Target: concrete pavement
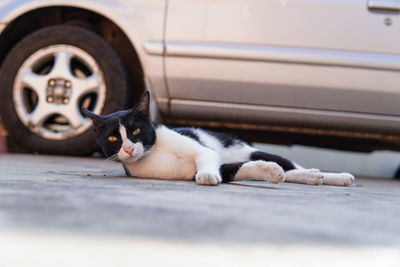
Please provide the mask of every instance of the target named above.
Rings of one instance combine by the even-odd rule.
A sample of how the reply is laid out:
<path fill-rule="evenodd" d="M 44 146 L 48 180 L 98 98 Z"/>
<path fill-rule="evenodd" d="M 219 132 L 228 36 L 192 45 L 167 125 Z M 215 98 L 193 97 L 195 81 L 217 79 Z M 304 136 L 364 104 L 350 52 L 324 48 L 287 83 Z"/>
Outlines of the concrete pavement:
<path fill-rule="evenodd" d="M 83 239 L 78 244 L 87 244 L 89 251 L 96 252 L 91 244 L 104 244 L 104 250 L 110 244 L 122 249 L 127 241 L 131 247 L 145 249 L 139 245 L 150 243 L 161 252 L 166 248 L 178 248 L 170 255 L 179 255 L 179 251 L 186 251 L 187 255 L 209 251 L 214 246 L 218 254 L 212 254 L 217 258 L 222 255 L 233 260 L 237 252 L 242 251 L 249 257 L 230 266 L 245 266 L 246 260 L 258 258 L 261 262 L 266 256 L 279 262 L 278 266 L 290 266 L 291 262 L 296 263 L 296 257 L 310 256 L 305 263 L 320 264 L 325 258 L 314 257 L 315 252 L 329 259 L 334 255 L 342 255 L 345 250 L 350 262 L 367 264 L 372 262 L 371 255 L 380 256 L 374 260 L 386 259 L 387 266 L 400 266 L 400 239 L 400 182 L 395 180 L 357 178 L 356 185 L 348 187 L 316 186 L 289 184 L 274 185 L 259 181 L 250 181 L 231 184 L 223 184 L 215 187 L 199 186 L 193 182 L 150 180 L 125 177 L 121 165 L 114 163 L 105 164 L 103 159 L 7 154 L 1 154 L 0 159 L 0 234 L 6 242 L 0 245 L 0 249 L 9 248 L 9 244 L 35 251 L 35 238 L 48 245 L 55 255 L 62 254 L 66 250 L 50 244 L 64 241 L 74 247 L 77 239 Z M 0 262 L 15 263 L 8 266 L 23 266 L 9 258 L 2 256 Z M 256 256 L 253 252 L 259 248 L 266 253 Z M 294 256 L 285 260 L 282 254 Z M 31 255 L 38 257 L 39 252 Z M 86 254 L 81 252 L 83 259 Z M 304 255 L 297 252 L 304 251 Z"/>

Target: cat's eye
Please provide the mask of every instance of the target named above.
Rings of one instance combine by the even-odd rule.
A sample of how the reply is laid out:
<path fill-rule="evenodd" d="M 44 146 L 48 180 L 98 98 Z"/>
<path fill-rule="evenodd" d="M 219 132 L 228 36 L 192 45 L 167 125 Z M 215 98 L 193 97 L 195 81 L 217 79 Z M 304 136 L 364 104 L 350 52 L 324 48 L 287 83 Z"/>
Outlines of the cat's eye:
<path fill-rule="evenodd" d="M 113 142 L 117 141 L 118 138 L 114 136 L 109 136 L 108 139 L 108 141 Z"/>
<path fill-rule="evenodd" d="M 140 128 L 136 129 L 133 131 L 133 135 L 138 135 L 140 133 L 140 129 L 138 129 Z"/>

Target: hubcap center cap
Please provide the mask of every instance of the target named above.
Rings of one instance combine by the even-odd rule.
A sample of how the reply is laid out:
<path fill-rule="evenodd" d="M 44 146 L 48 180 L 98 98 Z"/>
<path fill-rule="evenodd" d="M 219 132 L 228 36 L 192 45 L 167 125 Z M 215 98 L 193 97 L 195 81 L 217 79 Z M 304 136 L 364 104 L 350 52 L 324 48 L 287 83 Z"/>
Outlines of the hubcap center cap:
<path fill-rule="evenodd" d="M 71 93 L 71 89 L 72 85 L 71 81 L 63 79 L 50 79 L 48 82 L 46 101 L 49 103 L 62 104 L 66 105 L 70 102 L 69 100 Z"/>

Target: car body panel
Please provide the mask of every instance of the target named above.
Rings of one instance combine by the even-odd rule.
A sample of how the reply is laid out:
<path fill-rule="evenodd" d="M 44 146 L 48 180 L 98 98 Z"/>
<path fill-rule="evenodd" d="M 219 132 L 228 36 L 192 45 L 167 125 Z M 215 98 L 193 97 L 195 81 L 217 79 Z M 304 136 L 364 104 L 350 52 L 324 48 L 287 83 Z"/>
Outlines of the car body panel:
<path fill-rule="evenodd" d="M 397 78 L 400 60 L 400 56 L 387 56 L 380 54 L 365 53 L 331 52 L 318 50 L 262 46 L 258 47 L 241 45 L 235 46 L 198 44 L 184 45 L 167 42 L 167 75 L 172 98 L 198 100 L 207 101 L 212 95 L 212 101 L 248 104 L 353 112 L 387 115 L 399 115 L 400 83 Z M 386 105 L 379 105 L 382 101 Z"/>
<path fill-rule="evenodd" d="M 400 27 L 400 18 L 393 13 L 373 12 L 369 11 L 367 7 L 368 0 L 169 0 L 166 40 L 181 40 L 194 41 L 238 43 L 261 45 L 275 45 L 287 47 L 295 47 L 329 49 L 383 53 L 400 53 L 400 40 L 394 38 L 393 33 L 398 31 Z M 385 26 L 384 21 L 387 17 L 391 17 L 392 23 L 389 27 Z"/>
<path fill-rule="evenodd" d="M 370 114 L 351 113 L 336 111 L 314 110 L 295 108 L 281 107 L 261 105 L 251 105 L 189 100 L 175 99 L 171 101 L 171 114 L 173 118 L 182 119 L 188 121 L 192 121 L 201 120 L 206 117 L 212 118 L 213 125 L 220 127 L 226 124 L 232 124 L 231 128 L 236 127 L 245 128 L 252 124 L 257 125 L 265 125 L 288 126 L 307 129 L 332 129 L 350 131 L 355 135 L 360 135 L 361 132 L 391 134 L 400 132 L 400 118 L 397 116 L 386 116 Z M 268 124 L 264 123 L 268 120 Z M 244 127 L 240 124 L 244 123 Z M 354 130 L 358 130 L 357 134 Z M 285 129 L 290 131 L 290 128 Z"/>
<path fill-rule="evenodd" d="M 397 78 L 399 74 L 400 54 L 399 17 L 384 13 L 369 12 L 366 0 L 316 0 L 312 1 L 292 0 L 282 1 L 274 0 L 228 1 L 171 0 L 169 5 L 166 36 L 166 73 L 171 99 L 178 99 L 297 108 L 312 110 L 336 111 L 347 112 L 349 116 L 367 114 L 386 115 L 390 124 L 389 116 L 400 116 L 400 82 Z M 393 24 L 389 28 L 383 22 L 389 16 Z M 319 126 L 326 123 L 320 121 Z M 265 123 L 271 122 L 266 118 Z"/>

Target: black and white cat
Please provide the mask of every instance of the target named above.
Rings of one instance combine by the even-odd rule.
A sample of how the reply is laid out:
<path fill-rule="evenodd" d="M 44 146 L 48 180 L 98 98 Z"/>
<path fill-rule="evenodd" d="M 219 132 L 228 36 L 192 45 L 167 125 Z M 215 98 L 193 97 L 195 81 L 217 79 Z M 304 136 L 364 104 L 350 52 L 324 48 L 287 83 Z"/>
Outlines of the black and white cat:
<path fill-rule="evenodd" d="M 93 120 L 93 128 L 97 136 L 97 142 L 102 149 L 106 156 L 122 162 L 127 175 L 142 178 L 148 178 L 182 180 L 195 180 L 198 185 L 216 185 L 222 182 L 228 182 L 249 179 L 255 179 L 264 180 L 271 183 L 289 182 L 316 185 L 323 184 L 347 186 L 353 183 L 355 177 L 348 173 L 328 173 L 322 172 L 317 169 L 305 169 L 295 163 L 276 155 L 268 154 L 250 146 L 246 143 L 228 135 L 195 128 L 180 128 L 170 129 L 163 125 L 152 122 L 149 118 L 149 109 L 150 95 L 147 90 L 133 109 L 116 112 L 105 116 L 95 114 L 88 110 L 83 110 L 86 116 Z"/>

